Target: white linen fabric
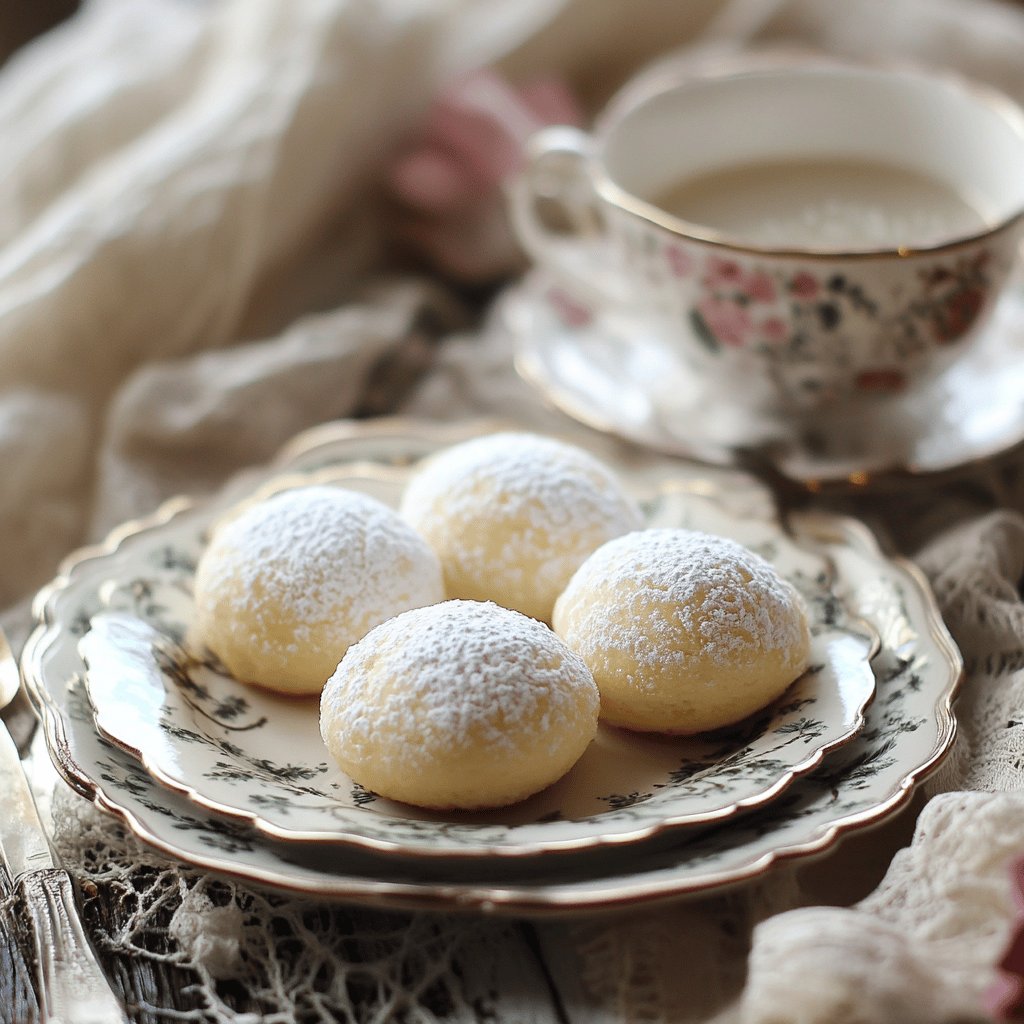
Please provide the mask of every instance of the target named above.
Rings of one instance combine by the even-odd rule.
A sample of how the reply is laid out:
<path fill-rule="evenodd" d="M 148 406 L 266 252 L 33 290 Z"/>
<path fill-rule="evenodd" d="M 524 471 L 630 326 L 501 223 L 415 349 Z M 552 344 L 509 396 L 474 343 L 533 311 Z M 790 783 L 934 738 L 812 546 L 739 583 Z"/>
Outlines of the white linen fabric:
<path fill-rule="evenodd" d="M 236 469 L 263 461 L 298 429 L 341 416 L 390 410 L 447 419 L 502 414 L 537 429 L 574 430 L 513 376 L 507 337 L 496 331 L 469 329 L 472 306 L 445 286 L 403 272 L 388 254 L 386 202 L 375 187 L 385 162 L 439 87 L 458 71 L 495 60 L 511 75 L 561 69 L 592 103 L 667 45 L 689 46 L 695 55 L 771 43 L 952 65 L 1024 99 L 1024 12 L 984 0 L 790 0 L 633 5 L 611 0 L 376 0 L 218 0 L 92 0 L 74 20 L 21 53 L 0 72 L 0 136 L 6 141 L 0 185 L 0 453 L 7 477 L 0 498 L 0 605 L 5 626 L 23 635 L 27 599 L 68 550 L 177 492 L 208 492 Z M 984 1019 L 980 1003 L 1013 913 L 1007 864 L 1024 849 L 1024 610 L 1018 589 L 1024 569 L 1024 472 L 1019 461 L 946 484 L 847 508 L 870 518 L 926 569 L 967 663 L 958 748 L 906 814 L 866 836 L 850 838 L 820 864 L 783 868 L 736 892 L 608 919 L 543 924 L 538 931 L 552 983 L 570 1019 L 594 1021 L 874 1022 Z M 124 922 L 99 936 L 105 949 L 168 957 L 195 970 L 197 1008 L 174 1019 L 236 1021 L 221 983 L 233 978 L 262 999 L 270 1019 L 358 1019 L 351 984 L 377 986 L 376 1020 L 472 1019 L 475 993 L 497 990 L 496 1019 L 546 1019 L 530 1005 L 524 965 L 509 961 L 486 978 L 451 973 L 461 950 L 501 961 L 516 926 L 487 920 L 326 910 L 204 878 L 139 847 L 82 801 L 60 789 L 53 800 L 57 846 L 83 878 L 125 892 Z M 176 952 L 156 955 L 147 935 L 160 931 Z"/>

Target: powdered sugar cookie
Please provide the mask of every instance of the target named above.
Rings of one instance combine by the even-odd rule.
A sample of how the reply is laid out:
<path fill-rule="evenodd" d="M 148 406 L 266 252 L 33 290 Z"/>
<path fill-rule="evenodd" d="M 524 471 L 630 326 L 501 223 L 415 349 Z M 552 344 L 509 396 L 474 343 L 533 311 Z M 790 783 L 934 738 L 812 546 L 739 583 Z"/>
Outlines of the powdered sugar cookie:
<path fill-rule="evenodd" d="M 494 604 L 454 600 L 408 612 L 378 626 L 349 650 L 325 687 L 321 700 L 321 734 L 331 754 L 348 776 L 379 795 L 421 806 L 440 809 L 497 807 L 518 801 L 557 781 L 578 759 L 596 734 L 599 696 L 589 669 L 546 625 Z"/>
<path fill-rule="evenodd" d="M 688 734 L 736 723 L 774 700 L 808 667 L 810 638 L 804 605 L 796 590 L 766 561 L 735 541 L 684 529 L 653 529 L 629 534 L 603 545 L 581 566 L 554 607 L 554 628 L 591 668 L 601 693 L 601 716 L 612 724 L 642 731 Z"/>
<path fill-rule="evenodd" d="M 441 559 L 448 597 L 492 601 L 548 622 L 555 599 L 584 559 L 605 541 L 641 526 L 641 514 L 608 468 L 579 448 L 548 438 L 523 433 L 499 433 L 458 444 L 427 460 L 410 479 L 401 504 L 401 514 L 425 537 Z"/>
<path fill-rule="evenodd" d="M 349 646 L 382 621 L 408 609 L 444 600 L 439 561 L 423 540 L 392 509 L 365 494 L 330 486 L 308 486 L 285 491 L 247 507 L 216 530 L 197 567 L 195 587 L 198 634 L 237 679 L 292 694 L 318 693 Z"/>

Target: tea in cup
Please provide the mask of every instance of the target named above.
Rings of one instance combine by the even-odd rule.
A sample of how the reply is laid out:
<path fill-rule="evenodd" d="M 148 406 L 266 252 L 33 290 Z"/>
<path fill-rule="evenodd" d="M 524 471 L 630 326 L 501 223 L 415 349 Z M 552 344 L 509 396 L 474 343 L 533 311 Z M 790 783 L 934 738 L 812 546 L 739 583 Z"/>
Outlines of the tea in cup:
<path fill-rule="evenodd" d="M 511 187 L 512 223 L 529 254 L 582 301 L 640 317 L 696 371 L 708 376 L 724 399 L 777 414 L 831 408 L 858 395 L 901 394 L 949 365 L 977 333 L 1007 283 L 1024 235 L 1024 113 L 1006 97 L 945 74 L 827 64 L 767 69 L 657 81 L 647 92 L 611 105 L 591 135 L 563 126 L 546 129 L 531 140 L 527 170 Z M 544 204 L 554 204 L 569 230 L 550 227 Z"/>

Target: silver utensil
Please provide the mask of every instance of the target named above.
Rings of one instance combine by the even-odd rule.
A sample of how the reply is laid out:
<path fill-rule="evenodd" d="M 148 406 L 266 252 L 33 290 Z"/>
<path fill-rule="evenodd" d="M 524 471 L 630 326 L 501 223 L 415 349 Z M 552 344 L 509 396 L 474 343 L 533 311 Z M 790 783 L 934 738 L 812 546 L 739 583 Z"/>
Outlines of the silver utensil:
<path fill-rule="evenodd" d="M 0 866 L 12 888 L 21 892 L 27 911 L 26 929 L 33 939 L 41 1020 L 73 1024 L 111 1024 L 127 1020 L 112 992 L 83 931 L 69 874 L 55 865 L 54 856 L 34 802 L 17 749 L 5 725 L 0 722 Z M 0 630 L 0 709 L 5 708 L 20 690 L 19 670 L 5 636 Z"/>

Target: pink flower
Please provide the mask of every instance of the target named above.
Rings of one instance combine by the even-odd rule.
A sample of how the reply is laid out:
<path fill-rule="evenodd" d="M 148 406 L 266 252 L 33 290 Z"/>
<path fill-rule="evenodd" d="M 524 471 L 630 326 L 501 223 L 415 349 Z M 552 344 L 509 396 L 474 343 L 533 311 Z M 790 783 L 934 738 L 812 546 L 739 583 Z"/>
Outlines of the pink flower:
<path fill-rule="evenodd" d="M 986 298 L 984 291 L 980 288 L 967 285 L 946 298 L 944 304 L 937 307 L 933 319 L 935 340 L 941 344 L 954 342 L 963 336 L 970 328 L 980 314 Z"/>
<path fill-rule="evenodd" d="M 509 228 L 501 183 L 522 166 L 525 140 L 544 124 L 580 124 L 582 112 L 564 83 L 550 78 L 514 87 L 492 72 L 478 72 L 454 80 L 432 105 L 419 129 L 398 154 L 385 176 L 392 198 L 393 227 L 397 238 L 433 267 L 450 276 L 466 282 L 488 282 L 507 274 L 519 267 L 522 253 Z"/>
<path fill-rule="evenodd" d="M 673 275 L 680 278 L 689 276 L 693 272 L 694 260 L 691 254 L 678 245 L 670 244 L 665 250 L 666 260 Z"/>
<path fill-rule="evenodd" d="M 769 317 L 761 322 L 759 326 L 759 332 L 761 337 L 767 341 L 774 343 L 781 343 L 787 339 L 790 333 L 789 326 L 781 317 Z"/>
<path fill-rule="evenodd" d="M 794 276 L 789 285 L 789 289 L 792 294 L 799 299 L 804 300 L 813 300 L 818 294 L 820 290 L 820 286 L 816 279 L 809 273 L 805 271 L 801 271 Z"/>
<path fill-rule="evenodd" d="M 709 287 L 728 286 L 738 286 L 741 282 L 743 275 L 742 268 L 735 260 L 725 260 L 718 257 L 711 257 L 708 261 L 705 282 Z"/>
<path fill-rule="evenodd" d="M 743 345 L 752 325 L 749 313 L 741 306 L 734 302 L 710 296 L 700 301 L 697 306 L 697 310 L 711 333 L 721 344 L 736 347 Z"/>
<path fill-rule="evenodd" d="M 470 203 L 473 199 L 498 189 L 502 181 L 523 164 L 523 145 L 536 130 L 548 123 L 578 124 L 582 118 L 578 106 L 560 80 L 541 80 L 516 89 L 492 72 L 479 72 L 454 80 L 429 110 L 420 135 L 391 168 L 391 185 L 399 199 L 411 206 L 439 213 Z"/>
<path fill-rule="evenodd" d="M 746 277 L 742 284 L 742 290 L 752 301 L 769 303 L 776 299 L 776 290 L 774 282 L 770 276 L 763 271 L 754 271 Z"/>

